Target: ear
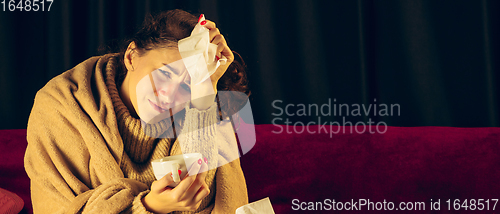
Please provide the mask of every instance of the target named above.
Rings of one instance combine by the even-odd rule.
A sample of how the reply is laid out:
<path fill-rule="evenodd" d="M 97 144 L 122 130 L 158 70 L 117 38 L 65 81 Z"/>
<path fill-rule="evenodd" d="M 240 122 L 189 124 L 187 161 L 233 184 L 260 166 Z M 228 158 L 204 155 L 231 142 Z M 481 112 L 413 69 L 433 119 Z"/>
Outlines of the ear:
<path fill-rule="evenodd" d="M 125 50 L 124 59 L 124 63 L 128 71 L 132 71 L 134 70 L 133 61 L 134 63 L 134 58 L 137 57 L 137 51 L 135 42 L 131 42 L 128 47 L 126 51 Z"/>

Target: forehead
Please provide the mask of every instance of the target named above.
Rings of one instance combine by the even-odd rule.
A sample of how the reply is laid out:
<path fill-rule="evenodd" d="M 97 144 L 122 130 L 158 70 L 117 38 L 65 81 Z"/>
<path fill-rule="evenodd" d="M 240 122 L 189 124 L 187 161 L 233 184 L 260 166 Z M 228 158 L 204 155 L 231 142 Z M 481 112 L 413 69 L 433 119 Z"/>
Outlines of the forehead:
<path fill-rule="evenodd" d="M 154 65 L 154 67 L 167 71 L 171 72 L 176 75 L 181 76 L 184 80 L 189 85 L 191 77 L 188 73 L 181 56 L 177 48 L 160 48 L 149 51 L 147 55 L 145 56 L 150 64 Z"/>
<path fill-rule="evenodd" d="M 168 64 L 182 59 L 182 58 L 177 48 L 159 48 L 148 51 L 148 52 L 146 56 L 148 60 L 154 61 L 157 63 Z"/>

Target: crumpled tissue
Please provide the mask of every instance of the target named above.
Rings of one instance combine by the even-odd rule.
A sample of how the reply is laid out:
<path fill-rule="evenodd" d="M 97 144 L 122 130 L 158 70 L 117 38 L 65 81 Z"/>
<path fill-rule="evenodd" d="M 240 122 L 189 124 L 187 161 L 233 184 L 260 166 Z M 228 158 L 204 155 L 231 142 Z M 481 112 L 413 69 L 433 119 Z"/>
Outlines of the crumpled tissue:
<path fill-rule="evenodd" d="M 273 208 L 269 199 L 269 196 L 265 198 L 260 200 L 240 207 L 236 210 L 235 214 L 275 214 Z"/>
<path fill-rule="evenodd" d="M 205 18 L 203 14 L 198 23 L 192 31 L 190 36 L 178 41 L 178 49 L 188 72 L 191 78 L 191 85 L 197 85 L 210 77 L 216 71 L 219 66 L 227 63 L 227 59 L 224 55 L 218 60 L 216 60 L 217 45 L 210 42 L 209 33 L 209 29 L 200 24 Z"/>

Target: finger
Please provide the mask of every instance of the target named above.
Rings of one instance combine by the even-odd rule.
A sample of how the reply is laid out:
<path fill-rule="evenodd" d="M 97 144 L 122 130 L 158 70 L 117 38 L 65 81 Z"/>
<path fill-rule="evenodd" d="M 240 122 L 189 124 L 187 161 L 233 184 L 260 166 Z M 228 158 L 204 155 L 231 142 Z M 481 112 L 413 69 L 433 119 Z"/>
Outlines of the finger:
<path fill-rule="evenodd" d="M 181 198 L 181 200 L 190 201 L 192 201 L 194 197 L 199 190 L 205 184 L 204 179 L 202 180 L 198 179 L 200 178 L 199 174 L 197 177 L 190 187 L 184 194 Z"/>
<path fill-rule="evenodd" d="M 215 36 L 211 41 L 211 43 L 216 44 L 217 44 L 217 45 L 221 43 L 225 45 L 227 45 L 227 43 L 223 35 L 221 34 L 219 34 Z"/>
<path fill-rule="evenodd" d="M 172 174 L 171 172 L 164 176 L 159 180 L 153 182 L 151 186 L 151 191 L 153 191 L 157 193 L 160 193 L 166 190 L 167 189 L 173 189 L 167 186 L 171 184 L 174 182 L 172 176 L 171 178 Z"/>
<path fill-rule="evenodd" d="M 198 179 L 204 183 L 205 181 L 205 177 L 207 176 L 208 172 L 208 166 L 207 162 L 204 161 L 201 166 L 200 171 L 199 170 L 200 174 L 197 176 L 197 180 Z"/>
<path fill-rule="evenodd" d="M 181 198 L 184 200 L 192 200 L 197 192 L 199 192 L 199 189 L 203 187 L 201 186 L 207 186 L 205 180 L 208 170 L 208 165 L 204 162 L 202 162 L 202 164 L 197 176 L 195 180 L 188 190 L 186 191 L 184 196 Z"/>
<path fill-rule="evenodd" d="M 219 44 L 217 48 L 217 56 L 219 52 L 222 55 L 226 57 L 228 62 L 231 63 L 234 59 L 234 55 L 233 53 L 227 45 L 220 43 Z"/>
<path fill-rule="evenodd" d="M 234 59 L 234 55 L 231 50 L 228 46 L 226 41 L 223 35 L 221 34 L 215 36 L 211 43 L 216 44 L 218 45 L 216 53 L 217 57 L 221 57 L 223 54 L 227 59 L 228 57 L 229 62 L 232 62 Z M 220 53 L 222 54 L 219 54 Z"/>
<path fill-rule="evenodd" d="M 197 204 L 201 202 L 203 199 L 209 195 L 210 191 L 208 187 L 209 186 L 203 186 L 203 187 L 199 189 L 199 190 L 193 199 L 193 202 Z"/>
<path fill-rule="evenodd" d="M 221 34 L 218 28 L 212 28 L 214 29 L 210 29 L 209 34 L 209 40 L 212 41 L 213 41 L 213 40 L 217 35 L 221 35 Z M 211 42 L 215 44 L 217 43 Z"/>
<path fill-rule="evenodd" d="M 199 174 L 199 172 L 202 166 L 203 166 L 202 164 L 204 163 L 202 159 L 200 157 L 198 160 L 193 163 L 188 171 L 188 172 L 187 176 L 192 177 L 194 178 L 192 179 L 195 179 L 197 174 Z"/>
<path fill-rule="evenodd" d="M 213 22 L 209 20 L 203 20 L 206 21 L 204 25 L 202 25 L 210 30 L 216 28 L 216 24 Z M 200 22 L 203 23 L 203 22 L 204 21 Z"/>
<path fill-rule="evenodd" d="M 198 160 L 191 165 L 191 166 L 186 177 L 183 179 L 181 181 L 177 187 L 172 190 L 177 194 L 178 194 L 182 196 L 190 187 L 195 180 L 196 178 L 196 176 L 201 168 L 201 162 L 200 164 Z"/>

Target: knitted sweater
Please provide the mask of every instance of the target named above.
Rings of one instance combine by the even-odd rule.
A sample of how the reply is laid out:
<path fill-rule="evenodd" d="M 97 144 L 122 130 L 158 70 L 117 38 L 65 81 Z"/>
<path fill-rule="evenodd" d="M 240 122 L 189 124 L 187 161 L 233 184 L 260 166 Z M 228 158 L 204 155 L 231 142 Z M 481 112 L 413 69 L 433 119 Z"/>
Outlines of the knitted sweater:
<path fill-rule="evenodd" d="M 194 152 L 199 152 L 208 158 L 210 169 L 206 177 L 206 182 L 210 188 L 210 194 L 203 200 L 197 213 L 234 213 L 236 208 L 248 203 L 246 185 L 239 161 L 232 128 L 228 121 L 217 121 L 215 104 L 205 111 L 189 108 L 189 102 L 185 109 L 174 116 L 183 118 L 182 133 L 176 140 L 160 137 L 174 127 L 164 121 L 148 126 L 145 133 L 140 120 L 132 117 L 120 98 L 115 81 L 115 75 L 117 64 L 116 55 L 110 54 L 99 57 L 92 57 L 51 80 L 37 93 L 32 111 L 28 122 L 27 133 L 28 145 L 25 156 L 25 169 L 31 180 L 31 194 L 34 213 L 148 213 L 140 200 L 149 192 L 150 185 L 155 179 L 150 162 L 155 159 L 170 155 Z M 155 138 L 149 136 L 160 136 Z"/>

